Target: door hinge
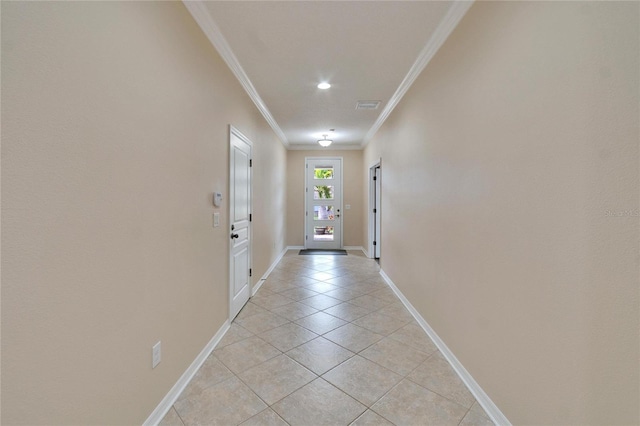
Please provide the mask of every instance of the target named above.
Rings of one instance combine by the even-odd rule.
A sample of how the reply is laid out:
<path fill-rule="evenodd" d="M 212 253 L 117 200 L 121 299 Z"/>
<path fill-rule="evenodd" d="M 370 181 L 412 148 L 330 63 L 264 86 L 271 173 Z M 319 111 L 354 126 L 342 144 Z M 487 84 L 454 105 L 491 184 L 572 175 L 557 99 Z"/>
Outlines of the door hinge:
<path fill-rule="evenodd" d="M 373 180 L 376 181 L 377 180 L 377 176 L 373 176 Z"/>
<path fill-rule="evenodd" d="M 249 271 L 249 275 L 251 278 L 252 274 L 252 270 L 250 267 Z"/>
<path fill-rule="evenodd" d="M 308 212 L 305 212 L 305 216 L 308 216 Z"/>
<path fill-rule="evenodd" d="M 249 221 L 252 222 L 252 214 L 249 214 Z"/>
<path fill-rule="evenodd" d="M 375 241 L 373 241 L 373 245 L 376 246 L 377 244 L 377 242 Z"/>
<path fill-rule="evenodd" d="M 377 213 L 377 209 L 374 208 L 373 211 L 373 213 Z"/>
<path fill-rule="evenodd" d="M 308 240 L 308 236 L 306 234 L 305 236 L 305 240 Z"/>
<path fill-rule="evenodd" d="M 252 167 L 252 159 L 250 159 L 250 165 L 248 166 Z"/>

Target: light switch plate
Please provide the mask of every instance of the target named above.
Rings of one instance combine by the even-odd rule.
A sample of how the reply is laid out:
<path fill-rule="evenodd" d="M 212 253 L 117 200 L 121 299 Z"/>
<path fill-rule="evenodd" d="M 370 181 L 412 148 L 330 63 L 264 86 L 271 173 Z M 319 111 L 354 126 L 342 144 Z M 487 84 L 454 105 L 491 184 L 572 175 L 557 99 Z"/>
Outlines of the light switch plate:
<path fill-rule="evenodd" d="M 213 227 L 219 227 L 220 225 L 220 213 L 218 212 L 214 212 L 213 215 Z"/>

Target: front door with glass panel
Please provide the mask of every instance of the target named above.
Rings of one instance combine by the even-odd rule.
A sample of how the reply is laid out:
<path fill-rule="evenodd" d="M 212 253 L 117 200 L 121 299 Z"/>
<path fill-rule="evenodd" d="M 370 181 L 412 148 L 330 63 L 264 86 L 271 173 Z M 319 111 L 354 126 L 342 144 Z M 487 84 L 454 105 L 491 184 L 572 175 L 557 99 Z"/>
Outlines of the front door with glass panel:
<path fill-rule="evenodd" d="M 342 158 L 306 158 L 305 225 L 305 248 L 312 249 L 340 249 L 342 245 L 342 222 L 341 218 L 342 202 Z"/>

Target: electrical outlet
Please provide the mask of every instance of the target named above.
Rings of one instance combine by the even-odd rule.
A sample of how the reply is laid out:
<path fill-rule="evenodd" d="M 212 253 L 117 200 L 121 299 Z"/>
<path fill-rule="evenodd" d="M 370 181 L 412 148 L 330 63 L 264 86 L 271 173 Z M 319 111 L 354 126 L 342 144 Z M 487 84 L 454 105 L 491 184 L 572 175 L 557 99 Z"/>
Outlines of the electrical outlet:
<path fill-rule="evenodd" d="M 158 341 L 152 348 L 152 368 L 154 368 L 160 363 L 161 359 L 161 341 Z"/>

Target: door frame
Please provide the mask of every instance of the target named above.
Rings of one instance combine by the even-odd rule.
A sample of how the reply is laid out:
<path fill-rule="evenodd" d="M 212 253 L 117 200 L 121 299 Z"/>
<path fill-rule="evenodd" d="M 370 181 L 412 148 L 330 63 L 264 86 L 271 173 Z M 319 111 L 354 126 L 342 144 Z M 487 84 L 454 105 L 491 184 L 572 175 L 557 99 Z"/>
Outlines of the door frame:
<path fill-rule="evenodd" d="M 233 307 L 234 288 L 233 255 L 233 251 L 234 240 L 228 237 L 231 232 L 230 228 L 233 221 L 232 214 L 232 196 L 231 192 L 233 175 L 232 176 L 233 148 L 232 136 L 236 136 L 244 142 L 248 144 L 250 148 L 249 185 L 249 211 L 251 216 L 253 209 L 253 171 L 252 164 L 253 146 L 252 142 L 237 129 L 233 125 L 229 125 L 228 140 L 229 153 L 228 156 L 229 160 L 228 169 L 228 190 L 229 198 L 227 232 L 228 244 L 228 283 L 229 295 L 228 299 L 229 313 L 229 321 L 234 320 Z M 248 264 L 251 271 L 252 265 L 253 231 L 252 220 L 250 220 L 248 226 Z M 248 283 L 249 287 L 249 299 L 251 296 L 253 286 L 251 273 L 249 275 Z"/>
<path fill-rule="evenodd" d="M 369 195 L 368 218 L 369 237 L 368 240 L 368 250 L 369 258 L 376 258 L 376 247 L 373 243 L 376 236 L 376 228 L 381 229 L 381 180 L 377 186 L 375 180 L 374 182 L 375 171 L 378 167 L 381 170 L 382 159 L 380 158 L 369 167 Z M 376 241 L 377 247 L 381 248 L 380 241 Z M 378 204 L 376 213 L 374 215 L 374 210 Z M 377 234 L 377 240 L 380 240 L 380 236 Z M 379 223 L 375 223 L 377 219 Z"/>
<path fill-rule="evenodd" d="M 306 190 L 309 186 L 308 181 L 307 165 L 309 160 L 328 160 L 332 161 L 336 160 L 340 161 L 340 199 L 337 208 L 341 213 L 339 224 L 340 240 L 340 249 L 344 248 L 343 239 L 343 233 L 344 229 L 343 225 L 344 219 L 344 211 L 343 207 L 344 193 L 343 177 L 344 173 L 344 162 L 343 157 L 333 157 L 321 156 L 317 157 L 313 156 L 314 157 L 305 157 L 304 172 L 304 186 L 305 190 L 303 191 L 304 201 L 304 209 L 303 232 L 304 239 L 303 243 L 304 249 L 308 248 L 307 241 L 308 243 L 307 225 L 308 225 L 307 221 L 310 220 L 308 214 L 308 194 Z"/>

